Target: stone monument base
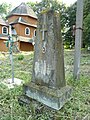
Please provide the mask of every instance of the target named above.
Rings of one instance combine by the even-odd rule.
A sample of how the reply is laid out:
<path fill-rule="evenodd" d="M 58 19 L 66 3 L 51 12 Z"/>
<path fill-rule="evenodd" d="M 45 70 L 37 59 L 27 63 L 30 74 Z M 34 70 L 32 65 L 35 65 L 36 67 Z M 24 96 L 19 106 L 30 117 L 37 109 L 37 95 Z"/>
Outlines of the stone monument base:
<path fill-rule="evenodd" d="M 67 86 L 60 88 L 62 89 L 49 88 L 45 86 L 38 85 L 32 82 L 27 85 L 24 85 L 24 89 L 25 95 L 42 103 L 52 108 L 57 110 L 61 109 L 66 102 L 71 99 L 71 94 L 72 90 L 71 87 Z"/>

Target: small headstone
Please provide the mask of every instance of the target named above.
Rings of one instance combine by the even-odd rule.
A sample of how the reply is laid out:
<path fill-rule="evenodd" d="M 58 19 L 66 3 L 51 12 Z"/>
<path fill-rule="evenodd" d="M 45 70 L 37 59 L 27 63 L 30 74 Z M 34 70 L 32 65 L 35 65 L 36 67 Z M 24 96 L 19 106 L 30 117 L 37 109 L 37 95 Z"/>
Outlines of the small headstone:
<path fill-rule="evenodd" d="M 26 96 L 27 96 L 36 100 L 48 106 L 57 110 L 58 110 L 70 99 L 71 95 L 71 87 L 67 86 L 66 85 L 65 77 L 64 64 L 63 45 L 61 34 L 60 17 L 59 13 L 52 11 L 53 10 L 48 11 L 44 10 L 39 17 L 38 22 L 37 32 L 35 46 L 35 50 L 34 61 L 33 70 L 32 81 L 26 85 L 24 85 L 25 92 Z"/>

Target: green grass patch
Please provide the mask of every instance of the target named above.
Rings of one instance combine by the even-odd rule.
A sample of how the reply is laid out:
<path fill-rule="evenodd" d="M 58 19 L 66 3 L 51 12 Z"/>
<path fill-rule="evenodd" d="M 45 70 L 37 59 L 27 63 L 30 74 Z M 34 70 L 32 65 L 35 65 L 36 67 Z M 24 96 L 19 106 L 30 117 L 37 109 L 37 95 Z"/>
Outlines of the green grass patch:
<path fill-rule="evenodd" d="M 70 50 L 65 50 L 65 54 L 64 52 L 65 58 L 65 75 L 67 84 L 71 86 L 73 88 L 72 99 L 64 105 L 62 109 L 58 111 L 56 111 L 52 110 L 45 106 L 43 108 L 43 105 L 41 103 L 42 111 L 39 110 L 39 108 L 36 112 L 35 108 L 35 104 L 32 104 L 32 103 L 28 106 L 22 105 L 24 106 L 20 106 L 18 101 L 18 97 L 23 94 L 23 88 L 22 86 L 16 87 L 12 89 L 8 89 L 7 87 L 2 84 L 0 84 L 0 120 L 83 120 L 81 119 L 90 113 L 90 54 L 83 52 L 81 56 L 81 67 L 80 80 L 73 80 L 73 68 L 74 56 L 74 52 Z M 33 53 L 20 53 L 18 54 L 14 54 L 13 58 L 14 60 L 14 73 L 15 77 L 21 79 L 25 82 L 27 82 L 31 80 L 32 74 L 33 57 Z M 11 78 L 11 63 L 10 65 L 9 55 L 5 55 L 0 54 L 0 81 L 2 81 L 5 79 Z M 18 59 L 21 55 L 22 56 L 20 60 Z"/>

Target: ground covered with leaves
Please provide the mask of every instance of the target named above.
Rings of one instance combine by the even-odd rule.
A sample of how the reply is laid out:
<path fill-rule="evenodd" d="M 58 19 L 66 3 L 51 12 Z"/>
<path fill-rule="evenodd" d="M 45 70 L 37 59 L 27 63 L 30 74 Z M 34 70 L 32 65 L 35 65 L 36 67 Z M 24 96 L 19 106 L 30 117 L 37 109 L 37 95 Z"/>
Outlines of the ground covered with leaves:
<path fill-rule="evenodd" d="M 69 102 L 67 102 L 61 110 L 57 111 L 53 110 L 50 108 L 34 101 L 31 101 L 29 105 L 20 105 L 18 101 L 18 99 L 23 93 L 23 87 L 21 86 L 16 86 L 15 88 L 9 89 L 4 85 L 1 82 L 6 79 L 11 78 L 11 66 L 9 58 L 9 55 L 6 53 L 0 53 L 0 120 L 84 120 L 84 118 L 90 119 L 89 115 L 90 113 L 90 53 L 86 51 L 83 51 L 81 57 L 81 67 L 80 80 L 77 81 L 73 80 L 73 68 L 74 52 L 70 50 L 65 50 L 65 72 L 66 80 L 68 85 L 72 86 L 73 89 L 72 98 Z M 24 53 L 14 54 L 13 59 L 14 57 L 14 70 L 15 78 L 17 78 L 21 79 L 25 82 L 27 82 L 31 80 L 32 71 L 33 57 L 33 53 L 29 53 L 22 52 Z"/>

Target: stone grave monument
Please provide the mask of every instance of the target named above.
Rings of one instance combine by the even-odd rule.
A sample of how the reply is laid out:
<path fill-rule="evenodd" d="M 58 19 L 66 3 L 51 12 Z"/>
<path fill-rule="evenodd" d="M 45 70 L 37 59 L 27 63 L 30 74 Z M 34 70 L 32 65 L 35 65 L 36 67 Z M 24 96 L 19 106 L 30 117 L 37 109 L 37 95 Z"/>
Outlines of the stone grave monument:
<path fill-rule="evenodd" d="M 30 83 L 24 85 L 24 87 L 25 95 L 38 101 L 54 109 L 58 110 L 70 99 L 71 95 L 71 87 L 67 86 L 66 85 L 65 77 L 64 64 L 63 48 L 63 44 L 61 34 L 60 18 L 60 14 L 51 10 L 43 10 L 39 16 L 38 22 L 36 39 L 35 44 L 34 62 L 33 69 L 32 79 Z"/>

